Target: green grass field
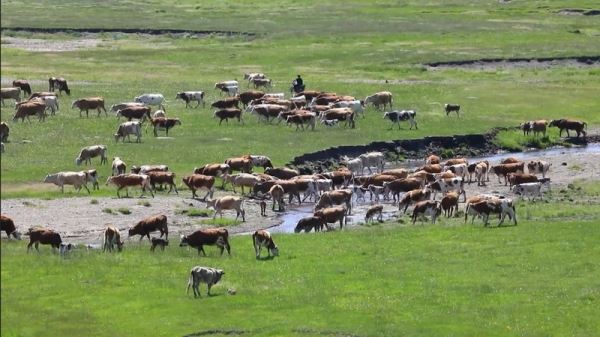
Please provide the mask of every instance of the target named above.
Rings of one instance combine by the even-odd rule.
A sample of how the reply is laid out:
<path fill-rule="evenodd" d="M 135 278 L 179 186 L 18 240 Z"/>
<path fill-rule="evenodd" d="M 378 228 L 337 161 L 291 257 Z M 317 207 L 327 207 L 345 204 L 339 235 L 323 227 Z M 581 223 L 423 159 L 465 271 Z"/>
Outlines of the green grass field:
<path fill-rule="evenodd" d="M 12 101 L 0 109 L 1 121 L 9 121 L 11 132 L 0 166 L 1 198 L 26 197 L 54 198 L 87 195 L 68 192 L 61 194 L 55 186 L 40 184 L 46 173 L 79 169 L 74 161 L 82 146 L 106 143 L 110 157 L 119 156 L 129 165 L 166 164 L 181 178 L 198 166 L 247 153 L 268 155 L 280 166 L 301 154 L 333 146 L 440 135 L 481 133 L 498 126 L 514 126 L 529 119 L 569 117 L 586 120 L 590 129 L 599 128 L 600 66 L 570 66 L 428 69 L 424 63 L 488 58 L 600 56 L 598 16 L 559 15 L 563 8 L 598 9 L 597 1 L 468 1 L 242 1 L 36 1 L 2 0 L 0 15 L 3 30 L 13 27 L 56 28 L 158 28 L 247 32 L 254 35 L 209 35 L 199 38 L 109 33 L 95 35 L 97 47 L 66 51 L 24 51 L 18 44 L 38 38 L 53 48 L 68 46 L 86 36 L 72 32 L 53 34 L 3 31 L 0 52 L 2 87 L 19 77 L 30 80 L 35 91 L 47 91 L 47 77 L 64 76 L 69 82 L 73 95 L 60 97 L 60 112 L 43 123 L 12 121 Z M 256 261 L 249 236 L 231 237 L 232 257 L 219 257 L 216 248 L 207 246 L 208 257 L 198 257 L 195 251 L 178 247 L 175 237 L 165 252 L 150 253 L 146 241 L 140 246 L 128 241 L 122 254 L 107 254 L 79 249 L 63 260 L 43 245 L 40 253 L 25 254 L 26 242 L 1 241 L 1 336 L 389 336 L 599 336 L 600 222 L 599 183 L 582 181 L 563 191 L 554 191 L 549 202 L 519 202 L 519 226 L 483 229 L 480 221 L 466 226 L 461 218 L 414 226 L 398 221 L 348 231 L 303 235 L 275 235 L 282 255 L 272 260 Z M 300 132 L 282 125 L 265 125 L 246 114 L 244 126 L 234 122 L 218 127 L 211 108 L 185 109 L 183 101 L 175 101 L 176 91 L 205 90 L 210 104 L 220 96 L 212 89 L 216 81 L 243 78 L 243 72 L 262 71 L 275 81 L 274 91 L 286 93 L 295 74 L 302 74 L 308 88 L 360 97 L 384 90 L 393 92 L 395 109 L 416 109 L 419 130 L 391 130 L 379 111 L 370 108 L 354 129 L 339 128 Z M 183 123 L 170 131 L 171 139 L 157 139 L 144 133 L 141 144 L 113 142 L 118 122 L 114 116 L 82 118 L 70 108 L 72 99 L 103 95 L 109 106 L 146 92 L 162 92 L 167 99 L 167 116 L 180 118 Z M 227 274 L 213 290 L 214 296 L 195 300 L 184 293 L 189 271 L 194 264 L 223 268 Z M 496 140 L 505 147 L 517 148 L 529 143 L 517 132 L 502 132 Z M 444 116 L 442 103 L 461 103 L 461 118 Z M 115 189 L 103 186 L 90 197 L 114 196 Z M 552 128 L 540 145 L 558 141 L 558 131 Z M 110 167 L 94 165 L 105 179 L 110 173 Z M 221 221 L 214 225 L 234 226 L 235 222 Z M 236 296 L 226 294 L 229 287 L 237 290 Z M 201 213 L 189 208 L 190 215 Z"/>

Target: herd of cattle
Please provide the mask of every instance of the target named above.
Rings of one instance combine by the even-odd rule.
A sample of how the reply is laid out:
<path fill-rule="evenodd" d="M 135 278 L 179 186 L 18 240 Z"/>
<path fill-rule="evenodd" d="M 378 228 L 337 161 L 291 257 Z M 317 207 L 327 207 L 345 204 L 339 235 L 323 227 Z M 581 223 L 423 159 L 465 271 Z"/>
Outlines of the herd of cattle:
<path fill-rule="evenodd" d="M 371 202 L 364 221 L 382 220 L 383 203 L 393 203 L 403 214 L 412 206 L 412 224 L 428 215 L 434 224 L 443 211 L 447 217 L 458 216 L 458 204 L 463 196 L 465 220 L 481 217 L 487 227 L 490 214 L 499 214 L 501 226 L 507 216 L 516 226 L 517 218 L 513 199 L 504 195 L 484 194 L 466 197 L 465 184 L 487 185 L 491 172 L 517 196 L 542 199 L 542 188 L 549 185 L 550 179 L 546 177 L 551 164 L 540 160 L 525 163 L 511 157 L 493 165 L 486 161 L 470 163 L 464 158 L 453 158 L 442 163 L 441 158 L 435 155 L 428 156 L 424 165 L 414 170 L 402 168 L 385 169 L 385 155 L 380 152 L 369 152 L 354 158 L 345 157 L 340 161 L 341 167 L 333 171 L 307 175 L 286 167 L 273 167 L 269 156 L 250 154 L 227 159 L 222 163 L 211 163 L 196 168 L 180 181 L 191 190 L 193 198 L 198 198 L 196 191 L 207 191 L 201 201 L 214 210 L 213 218 L 227 210 L 236 211 L 236 219 L 247 220 L 244 205 L 245 198 L 272 199 L 272 209 L 284 210 L 288 203 L 314 202 L 314 215 L 298 220 L 295 232 L 321 231 L 338 222 L 341 230 L 354 204 Z M 360 100 L 350 96 L 306 90 L 286 100 L 283 93 L 271 94 L 256 90 L 240 92 L 237 80 L 215 83 L 215 88 L 231 96 L 212 103 L 215 118 L 227 121 L 233 118 L 243 124 L 243 111 L 248 112 L 267 122 L 279 120 L 303 129 L 307 127 L 314 129 L 317 120 L 329 127 L 343 121 L 347 127 L 355 127 L 356 115 L 363 114 L 365 106 L 371 104 L 378 109 L 392 108 L 392 93 L 380 92 Z M 133 134 L 140 141 L 142 124 L 147 118 L 154 127 L 154 136 L 160 128 L 167 130 L 181 123 L 179 119 L 165 117 L 164 95 L 159 94 L 144 94 L 129 102 L 112 105 L 110 111 L 129 120 L 121 124 L 114 136 L 117 142 Z M 117 186 L 117 197 L 124 188 L 128 196 L 129 187 L 138 187 L 154 196 L 158 186 L 168 185 L 170 190 L 178 194 L 175 174 L 165 164 L 132 166 L 128 174 L 126 161 L 114 156 L 112 164 L 112 174 L 105 182 Z M 43 121 L 48 110 L 53 116 L 59 107 L 55 90 L 71 95 L 66 80 L 52 77 L 49 81 L 49 92 L 33 92 L 25 80 L 13 81 L 14 88 L 2 88 L 2 99 L 11 98 L 17 102 L 14 120 L 36 115 Z M 151 249 L 168 246 L 168 218 L 162 214 L 142 219 L 127 231 L 129 236 L 140 235 L 140 241 L 146 236 L 151 243 Z M 180 246 L 190 246 L 205 254 L 203 245 L 216 245 L 222 254 L 225 249 L 230 253 L 228 231 L 223 228 L 199 229 L 188 235 L 181 235 Z M 94 189 L 100 188 L 95 168 L 82 171 L 62 172 L 46 175 L 44 182 L 56 184 L 64 191 L 64 185 L 73 185 L 78 191 L 83 187 L 90 193 L 87 184 L 91 183 Z M 48 244 L 65 255 L 74 245 L 62 241 L 59 233 L 49 228 L 33 227 L 26 232 L 30 239 L 27 250 L 39 244 Z M 565 131 L 573 130 L 585 137 L 585 122 L 569 120 L 528 121 L 520 126 L 525 134 L 545 134 L 547 126 L 555 126 Z M 205 267 L 193 267 L 187 289 L 192 286 L 195 296 L 199 295 L 198 282 L 206 282 L 209 288 L 220 279 L 224 271 Z M 100 165 L 108 164 L 107 145 L 92 145 L 82 149 L 75 160 L 76 165 L 90 164 L 93 157 L 100 157 Z M 262 247 L 266 247 L 269 255 L 278 255 L 278 249 L 268 231 L 259 229 L 252 236 L 257 259 Z M 71 106 L 87 114 L 89 110 L 107 113 L 102 96 L 75 100 Z M 110 224 L 104 231 L 103 250 L 121 250 L 124 244 L 118 229 Z M 417 127 L 415 110 L 386 111 L 383 116 L 399 126 L 400 121 L 408 121 L 411 129 Z M 205 94 L 201 91 L 177 92 L 176 99 L 184 100 L 187 109 L 192 101 L 204 107 Z M 19 239 L 21 235 L 9 216 L 1 215 L 0 222 L 7 235 Z M 250 84 L 270 88 L 272 83 L 262 74 L 245 74 Z M 216 179 L 221 179 L 221 189 L 230 184 L 234 194 L 241 193 L 213 199 Z M 447 103 L 444 107 L 447 115 L 454 111 L 458 116 L 461 106 Z M 3 122 L 0 128 L 2 142 L 6 141 L 9 132 L 8 125 Z M 26 102 L 20 102 L 21 89 L 31 96 Z M 160 232 L 160 237 L 150 237 L 151 232 Z M 151 105 L 160 109 L 151 114 Z M 257 167 L 263 168 L 261 173 L 254 172 Z"/>

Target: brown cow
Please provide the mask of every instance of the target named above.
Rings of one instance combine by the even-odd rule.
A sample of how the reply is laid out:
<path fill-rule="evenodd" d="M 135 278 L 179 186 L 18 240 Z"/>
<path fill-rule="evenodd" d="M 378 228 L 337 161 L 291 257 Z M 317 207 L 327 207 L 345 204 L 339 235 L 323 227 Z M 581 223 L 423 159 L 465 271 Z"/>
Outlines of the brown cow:
<path fill-rule="evenodd" d="M 262 91 L 247 91 L 239 94 L 239 100 L 243 105 L 245 108 L 252 100 L 259 99 L 264 96 L 265 93 Z"/>
<path fill-rule="evenodd" d="M 345 121 L 345 127 L 350 126 L 351 128 L 355 128 L 355 115 L 351 108 L 334 108 L 325 111 L 321 113 L 320 118 L 322 122 L 325 121 L 337 120 L 340 121 Z"/>
<path fill-rule="evenodd" d="M 437 217 L 441 214 L 441 208 L 439 202 L 431 200 L 427 200 L 418 202 L 413 210 L 412 219 L 414 224 L 419 216 L 423 215 L 427 215 L 431 216 L 432 222 L 434 225 Z"/>
<path fill-rule="evenodd" d="M 31 247 L 31 246 L 35 244 L 35 249 L 39 252 L 38 244 L 47 244 L 51 245 L 54 251 L 60 247 L 62 241 L 60 235 L 56 232 L 51 229 L 43 228 L 40 227 L 30 228 L 29 233 L 30 241 L 27 247 L 28 253 Z"/>
<path fill-rule="evenodd" d="M 98 118 L 101 113 L 101 109 L 105 111 L 105 116 L 108 116 L 105 107 L 105 103 L 104 98 L 100 97 L 90 97 L 88 98 L 84 98 L 76 100 L 72 103 L 72 109 L 76 107 L 79 108 L 80 117 L 82 117 L 82 111 L 86 111 L 86 117 L 89 117 L 89 111 L 87 110 L 92 110 L 96 109 L 98 112 Z"/>
<path fill-rule="evenodd" d="M 263 172 L 267 174 L 276 177 L 280 179 L 290 179 L 299 175 L 299 171 L 291 169 L 284 167 L 280 167 L 282 168 L 266 168 Z"/>
<path fill-rule="evenodd" d="M 15 239 L 20 240 L 21 238 L 21 234 L 16 230 L 16 226 L 14 225 L 14 221 L 9 217 L 2 214 L 0 214 L 0 232 L 3 231 L 6 233 L 9 239 L 12 235 Z"/>
<path fill-rule="evenodd" d="M 7 141 L 9 134 L 10 129 L 7 123 L 3 122 L 0 122 L 0 141 L 3 142 L 7 142 Z"/>
<path fill-rule="evenodd" d="M 274 257 L 279 255 L 279 251 L 277 246 L 274 242 L 271 235 L 267 230 L 262 229 L 254 232 L 252 236 L 253 245 L 255 249 L 256 259 L 260 259 L 260 251 L 263 246 L 267 248 L 268 254 L 268 259 L 272 253 Z"/>
<path fill-rule="evenodd" d="M 442 171 L 442 165 L 438 164 L 428 164 L 430 165 L 425 165 L 421 167 L 416 169 L 415 171 L 424 171 L 428 173 L 441 173 Z"/>
<path fill-rule="evenodd" d="M 505 185 L 508 185 L 508 181 L 507 176 L 510 173 L 524 173 L 524 171 L 525 163 L 521 162 L 520 163 L 502 164 L 496 165 L 491 167 L 490 171 L 495 174 L 497 175 L 499 183 L 501 183 L 500 177 L 502 176 L 504 177 Z"/>
<path fill-rule="evenodd" d="M 518 173 L 510 173 L 507 175 L 507 179 L 509 183 L 509 190 L 512 189 L 512 186 L 521 184 L 526 183 L 536 182 L 539 180 L 538 177 L 532 174 Z"/>
<path fill-rule="evenodd" d="M 285 210 L 284 196 L 285 192 L 282 186 L 278 184 L 274 184 L 269 190 L 269 193 L 271 196 L 273 202 L 272 207 L 272 211 L 275 211 L 275 205 L 277 202 L 278 206 L 278 211 L 281 212 Z"/>
<path fill-rule="evenodd" d="M 422 180 L 414 178 L 407 178 L 403 179 L 395 179 L 391 181 L 383 183 L 384 193 L 391 193 L 395 203 L 397 196 L 399 199 L 399 194 L 404 192 L 408 192 L 414 190 L 422 188 L 423 184 Z"/>
<path fill-rule="evenodd" d="M 237 157 L 229 158 L 224 161 L 225 164 L 229 165 L 230 169 L 230 171 L 240 171 L 244 173 L 251 173 L 253 168 L 252 160 L 251 159 L 244 156 L 245 157 Z"/>
<path fill-rule="evenodd" d="M 217 245 L 220 249 L 220 253 L 222 257 L 224 249 L 227 249 L 228 255 L 230 255 L 230 245 L 228 241 L 228 233 L 227 229 L 223 228 L 211 228 L 207 229 L 201 229 L 196 231 L 189 235 L 181 235 L 180 247 L 185 246 L 189 246 L 198 249 L 198 255 L 202 252 L 206 257 L 206 254 L 203 248 L 204 245 Z"/>
<path fill-rule="evenodd" d="M 219 124 L 220 126 L 222 122 L 225 119 L 228 125 L 228 119 L 231 119 L 236 118 L 241 124 L 245 124 L 244 123 L 241 110 L 236 108 L 228 108 L 226 109 L 218 110 L 214 112 L 214 118 L 219 118 L 220 120 Z"/>
<path fill-rule="evenodd" d="M 28 95 L 32 95 L 30 94 L 32 93 L 30 85 L 27 80 L 15 80 L 12 82 L 12 86 L 20 88 L 22 91 Z"/>
<path fill-rule="evenodd" d="M 166 136 L 168 136 L 169 129 L 170 129 L 177 125 L 181 125 L 181 121 L 177 118 L 166 118 L 161 117 L 157 118 L 150 118 L 151 123 L 153 127 L 154 137 L 158 136 L 158 135 L 157 131 L 160 129 L 164 129 L 166 132 Z"/>
<path fill-rule="evenodd" d="M 521 163 L 522 161 L 515 157 L 509 157 L 502 159 L 500 162 L 500 164 L 510 164 Z"/>
<path fill-rule="evenodd" d="M 121 116 L 127 118 L 128 121 L 131 121 L 133 119 L 137 119 L 143 121 L 147 118 L 151 120 L 151 114 L 150 116 L 151 108 L 143 105 L 135 106 L 126 107 L 117 111 L 116 115 L 119 120 Z"/>
<path fill-rule="evenodd" d="M 239 98 L 237 97 L 231 97 L 220 100 L 219 100 L 211 104 L 211 107 L 219 109 L 222 109 L 235 108 L 239 110 Z"/>
<path fill-rule="evenodd" d="M 382 171 L 381 174 L 386 175 L 391 175 L 397 177 L 398 179 L 407 178 L 408 176 L 408 170 L 407 170 L 403 168 L 397 168 L 395 169 L 390 169 Z"/>
<path fill-rule="evenodd" d="M 214 189 L 214 185 L 215 179 L 213 176 L 209 176 L 201 174 L 195 174 L 190 176 L 186 176 L 182 179 L 185 185 L 192 190 L 192 197 L 195 198 L 197 197 L 196 190 L 201 190 L 206 189 L 207 193 L 202 200 L 206 200 L 207 197 L 213 198 Z"/>
<path fill-rule="evenodd" d="M 134 226 L 129 228 L 128 233 L 129 237 L 136 235 L 140 235 L 140 242 L 145 235 L 150 242 L 150 233 L 156 231 L 160 231 L 161 235 L 160 236 L 161 238 L 164 234 L 166 239 L 168 239 L 168 232 L 167 217 L 163 214 L 159 214 L 161 215 L 156 215 L 147 217 L 137 222 Z"/>
<path fill-rule="evenodd" d="M 320 209 L 314 212 L 314 216 L 321 218 L 326 227 L 328 223 L 334 223 L 338 221 L 340 222 L 340 229 L 342 229 L 346 218 L 347 210 L 345 206 L 334 206 L 336 207 L 331 207 Z"/>
<path fill-rule="evenodd" d="M 570 119 L 560 119 L 556 120 L 550 120 L 549 127 L 559 127 L 559 137 L 561 137 L 564 129 L 567 133 L 567 137 L 570 137 L 569 130 L 574 130 L 577 134 L 578 139 L 581 133 L 585 139 L 586 133 L 583 129 L 587 127 L 587 123 L 583 121 L 574 120 Z"/>
<path fill-rule="evenodd" d="M 383 209 L 383 205 L 374 205 L 370 207 L 369 207 L 366 213 L 365 218 L 365 223 L 368 223 L 372 221 L 375 216 L 376 215 L 377 215 L 377 219 L 380 223 L 381 222 L 383 221 L 383 217 L 382 213 Z"/>
<path fill-rule="evenodd" d="M 447 160 L 444 164 L 444 166 L 449 166 L 461 164 L 465 164 L 467 165 L 469 164 L 467 159 L 465 158 L 454 158 Z"/>
<path fill-rule="evenodd" d="M 174 189 L 177 195 L 178 191 L 175 182 L 175 173 L 173 172 L 154 171 L 150 171 L 145 174 L 150 178 L 150 184 L 155 192 L 156 190 L 156 184 L 162 185 L 167 183 L 170 187 L 168 193 L 169 193 Z"/>
<path fill-rule="evenodd" d="M 458 193 L 454 192 L 449 192 L 442 198 L 441 202 L 441 206 L 444 213 L 447 217 L 451 217 L 454 212 L 458 217 L 458 199 L 459 197 Z"/>
<path fill-rule="evenodd" d="M 439 164 L 441 163 L 441 159 L 439 156 L 432 154 L 426 158 L 426 160 L 425 164 L 428 165 L 435 164 Z"/>
<path fill-rule="evenodd" d="M 346 189 L 344 190 L 339 190 L 327 191 L 322 194 L 314 208 L 316 212 L 322 208 L 345 204 L 345 208 L 348 212 L 350 214 L 352 210 L 352 197 L 353 193 L 352 190 Z"/>
<path fill-rule="evenodd" d="M 50 77 L 49 80 L 49 90 L 50 92 L 54 92 L 54 90 L 58 90 L 59 92 L 59 96 L 63 91 L 68 95 L 70 95 L 70 90 L 68 86 L 67 82 L 64 78 L 60 77 Z"/>
<path fill-rule="evenodd" d="M 431 191 L 427 189 L 423 189 L 419 188 L 420 189 L 414 189 L 409 191 L 405 193 L 399 201 L 399 210 L 403 210 L 402 209 L 404 205 L 404 209 L 403 213 L 407 213 L 406 212 L 410 204 L 415 203 L 429 199 L 431 195 Z"/>
<path fill-rule="evenodd" d="M 195 174 L 201 174 L 215 177 L 220 176 L 231 173 L 231 168 L 226 164 L 218 163 L 214 163 L 212 164 L 207 164 L 200 168 L 195 168 L 194 171 Z"/>
<path fill-rule="evenodd" d="M 45 115 L 46 104 L 42 101 L 29 101 L 19 105 L 12 120 L 16 120 L 20 117 L 23 123 L 26 117 L 31 124 L 30 116 L 37 115 L 40 122 L 45 120 L 46 113 Z"/>
<path fill-rule="evenodd" d="M 108 177 L 106 184 L 107 185 L 111 183 L 117 186 L 117 195 L 120 199 L 119 191 L 124 188 L 126 189 L 126 194 L 128 198 L 128 187 L 133 186 L 139 186 L 142 188 L 142 192 L 141 196 L 143 196 L 147 188 L 154 199 L 154 195 L 150 185 L 150 179 L 148 175 L 142 174 L 141 175 L 135 174 L 122 174 L 120 175 Z"/>

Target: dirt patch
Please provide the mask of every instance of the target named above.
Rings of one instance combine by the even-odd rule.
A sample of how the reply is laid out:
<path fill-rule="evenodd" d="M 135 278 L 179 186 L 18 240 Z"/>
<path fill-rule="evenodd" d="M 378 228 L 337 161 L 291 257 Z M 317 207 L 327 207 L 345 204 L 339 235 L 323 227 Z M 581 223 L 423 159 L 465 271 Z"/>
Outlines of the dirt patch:
<path fill-rule="evenodd" d="M 134 34 L 167 35 L 174 37 L 201 37 L 211 35 L 238 36 L 255 36 L 255 33 L 247 32 L 227 31 L 205 30 L 193 30 L 171 29 L 145 29 L 103 28 L 83 28 L 79 29 L 75 28 L 44 28 L 22 27 L 2 27 L 1 32 L 10 31 L 40 33 L 75 33 L 90 34 L 111 33 Z"/>
<path fill-rule="evenodd" d="M 430 63 L 424 64 L 430 70 L 452 68 L 479 69 L 514 68 L 547 68 L 557 66 L 588 67 L 600 67 L 600 56 L 576 56 L 572 57 L 521 58 L 494 58 L 471 60 L 464 60 Z"/>

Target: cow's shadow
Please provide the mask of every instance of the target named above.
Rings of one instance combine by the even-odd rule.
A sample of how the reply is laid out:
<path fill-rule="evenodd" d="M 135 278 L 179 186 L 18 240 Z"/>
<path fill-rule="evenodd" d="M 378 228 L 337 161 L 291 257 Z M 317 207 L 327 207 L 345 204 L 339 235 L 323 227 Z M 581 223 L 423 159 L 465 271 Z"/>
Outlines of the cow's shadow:
<path fill-rule="evenodd" d="M 269 261 L 274 259 L 276 257 L 274 256 L 260 256 L 255 259 L 258 261 Z"/>

